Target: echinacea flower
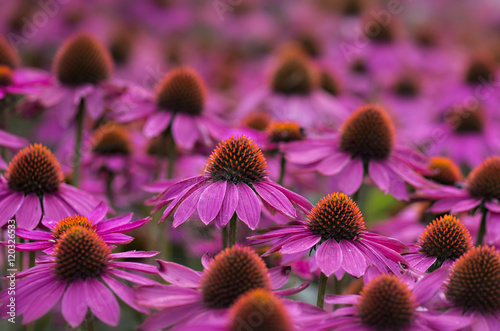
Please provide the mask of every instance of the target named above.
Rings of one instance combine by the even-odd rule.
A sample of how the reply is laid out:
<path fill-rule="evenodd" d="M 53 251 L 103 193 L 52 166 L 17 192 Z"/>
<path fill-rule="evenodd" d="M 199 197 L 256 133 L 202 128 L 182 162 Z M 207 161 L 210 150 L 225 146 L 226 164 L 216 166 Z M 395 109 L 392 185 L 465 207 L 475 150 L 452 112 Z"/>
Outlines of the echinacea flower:
<path fill-rule="evenodd" d="M 340 130 L 340 135 L 336 135 L 331 138 L 308 140 L 292 143 L 283 148 L 289 162 L 303 166 L 309 169 L 314 169 L 327 176 L 334 176 L 339 190 L 349 195 L 355 193 L 360 187 L 364 177 L 365 169 L 369 170 L 368 175 L 383 192 L 392 194 L 395 198 L 405 200 L 409 198 L 405 182 L 417 186 L 421 186 L 424 180 L 413 169 L 423 169 L 424 158 L 410 149 L 396 146 L 393 126 L 391 120 L 382 108 L 377 106 L 368 105 L 358 109 L 345 121 Z"/>
<path fill-rule="evenodd" d="M 194 331 L 199 330 L 211 331 L 262 330 L 285 331 L 312 329 L 317 331 L 322 330 L 327 330 L 322 325 L 325 319 L 329 317 L 325 311 L 317 307 L 304 303 L 280 298 L 271 292 L 260 288 L 249 291 L 239 297 L 226 314 L 219 315 L 210 320 L 193 317 L 185 324 L 173 328 L 172 330 Z"/>
<path fill-rule="evenodd" d="M 346 305 L 333 312 L 331 322 L 326 324 L 335 330 L 354 330 L 359 331 L 394 330 L 404 331 L 431 330 L 441 331 L 446 325 L 446 330 L 459 330 L 471 324 L 471 319 L 466 317 L 452 317 L 430 310 L 421 307 L 421 301 L 427 294 L 428 290 L 434 288 L 434 284 L 427 282 L 420 282 L 415 285 L 406 283 L 403 279 L 394 275 L 386 274 L 374 278 L 366 284 L 359 295 L 331 295 L 326 297 L 325 301 L 331 304 L 337 304 Z"/>
<path fill-rule="evenodd" d="M 441 286 L 429 287 L 424 301 L 426 305 L 432 304 L 441 309 L 446 309 L 442 316 L 447 319 L 458 319 L 466 317 L 472 320 L 471 330 L 497 331 L 500 327 L 500 253 L 492 247 L 484 246 L 478 246 L 472 248 L 460 257 L 451 268 L 445 268 L 433 281 Z"/>
<path fill-rule="evenodd" d="M 51 254 L 42 256 L 38 259 L 38 263 L 33 267 L 16 274 L 16 312 L 18 316 L 23 316 L 23 324 L 27 324 L 36 320 L 44 315 L 60 301 L 63 318 L 74 328 L 81 324 L 89 308 L 96 317 L 105 323 L 114 326 L 118 325 L 120 310 L 115 294 L 130 307 L 147 314 L 148 310 L 135 304 L 133 290 L 115 278 L 120 278 L 136 284 L 146 285 L 155 284 L 156 282 L 138 274 L 131 273 L 125 270 L 139 271 L 156 275 L 157 270 L 154 266 L 135 262 L 117 261 L 123 258 L 146 258 L 154 256 L 159 252 L 130 251 L 114 253 L 98 233 L 82 225 L 74 225 L 63 231 L 58 238 Z M 7 289 L 0 294 L 0 302 L 6 303 L 10 296 Z M 2 304 L 2 317 L 7 316 L 7 304 Z"/>
<path fill-rule="evenodd" d="M 143 330 L 156 330 L 186 322 L 193 318 L 201 320 L 209 320 L 227 311 L 241 296 L 254 289 L 262 289 L 267 291 L 276 290 L 284 286 L 288 279 L 288 273 L 282 271 L 287 268 L 278 267 L 268 270 L 262 258 L 249 247 L 236 245 L 222 251 L 212 259 L 206 255 L 201 259 L 205 269 L 201 273 L 176 263 L 159 260 L 159 275 L 171 285 L 148 285 L 138 287 L 136 291 L 137 303 L 142 306 L 159 310 L 149 318 L 139 328 Z M 308 284 L 307 282 L 298 287 L 274 292 L 280 295 L 291 295 L 304 289 Z"/>
<path fill-rule="evenodd" d="M 500 220 L 500 156 L 491 156 L 483 161 L 480 165 L 473 169 L 466 179 L 462 187 L 457 187 L 437 185 L 438 186 L 419 190 L 415 196 L 420 198 L 424 198 L 437 201 L 431 206 L 430 211 L 435 212 L 449 212 L 454 213 L 470 211 L 474 212 L 480 208 L 483 215 L 481 222 L 481 227 L 485 229 L 480 231 L 476 244 L 481 244 L 484 234 L 488 243 L 494 243 L 500 239 L 500 227 L 497 225 Z"/>
<path fill-rule="evenodd" d="M 446 157 L 438 156 L 434 156 L 429 158 L 429 162 L 428 167 L 430 173 L 427 175 L 425 177 L 441 185 L 454 186 L 462 182 L 464 178 L 460 169 L 453 159 Z"/>
<path fill-rule="evenodd" d="M 451 264 L 470 249 L 474 246 L 469 232 L 463 223 L 457 218 L 451 215 L 446 215 L 436 219 L 430 224 L 426 228 L 418 240 L 418 244 L 410 247 L 410 253 L 403 256 L 410 264 L 415 269 L 425 272 L 435 264 L 435 268 L 445 265 Z"/>
<path fill-rule="evenodd" d="M 88 214 L 101 202 L 89 194 L 63 182 L 64 178 L 60 164 L 50 150 L 39 144 L 34 144 L 21 150 L 11 161 L 6 172 L 0 179 L 0 226 L 4 225 L 9 219 L 16 217 L 17 227 L 27 229 L 34 229 L 39 223 L 43 215 L 51 219 L 60 219 L 77 214 Z"/>
<path fill-rule="evenodd" d="M 407 264 L 399 254 L 405 252 L 406 246 L 394 239 L 367 232 L 364 219 L 356 203 L 349 197 L 343 193 L 335 193 L 322 198 L 309 213 L 306 221 L 298 221 L 263 234 L 250 237 L 261 242 L 268 242 L 272 245 L 265 255 L 277 252 L 283 255 L 302 255 L 316 248 L 316 252 L 313 258 L 315 265 L 327 276 L 335 274 L 339 280 L 345 272 L 355 277 L 361 277 L 369 266 L 374 265 L 382 274 L 390 270 L 396 274 L 400 274 L 399 262 Z"/>
<path fill-rule="evenodd" d="M 11 149 L 18 149 L 23 147 L 29 144 L 29 142 L 25 139 L 11 134 L 2 130 L 0 130 L 0 146 L 3 147 Z M 0 170 L 4 170 L 7 169 L 7 165 L 4 159 L 0 156 Z"/>
<path fill-rule="evenodd" d="M 152 218 L 146 218 L 131 222 L 132 217 L 132 213 L 122 216 L 107 219 L 105 216 L 108 210 L 107 206 L 102 202 L 86 216 L 80 215 L 74 215 L 58 220 L 54 220 L 44 217 L 41 223 L 51 232 L 39 230 L 27 230 L 20 228 L 16 228 L 16 236 L 25 239 L 31 240 L 31 242 L 20 243 L 16 244 L 16 251 L 34 251 L 43 250 L 49 254 L 57 242 L 57 240 L 65 231 L 73 226 L 81 226 L 90 230 L 98 234 L 106 244 L 126 244 L 131 242 L 134 238 L 124 234 L 140 227 L 147 223 Z"/>
<path fill-rule="evenodd" d="M 224 227 L 235 213 L 241 221 L 248 225 L 251 229 L 255 229 L 259 223 L 262 205 L 271 210 L 276 211 L 290 218 L 296 218 L 295 204 L 306 213 L 312 206 L 310 202 L 298 195 L 273 182 L 268 178 L 266 162 L 261 151 L 252 140 L 244 136 L 232 136 L 220 143 L 212 153 L 207 162 L 203 174 L 179 181 L 167 189 L 154 200 L 156 203 L 155 210 L 168 205 L 160 220 L 161 222 L 173 213 L 173 226 L 176 227 L 183 223 L 196 211 L 203 223 L 208 224 L 213 221 L 218 228 Z"/>
<path fill-rule="evenodd" d="M 49 108 L 63 127 L 67 127 L 77 116 L 82 110 L 94 120 L 100 119 L 111 96 L 116 94 L 120 87 L 110 81 L 113 69 L 112 59 L 107 49 L 92 35 L 85 33 L 79 33 L 66 41 L 56 54 L 53 64 L 54 80 L 52 84 L 41 91 L 38 99 L 45 107 Z"/>
<path fill-rule="evenodd" d="M 315 67 L 305 55 L 300 52 L 287 52 L 279 61 L 277 66 L 271 77 L 269 86 L 258 89 L 243 100 L 238 112 L 241 117 L 256 109 L 263 109 L 271 114 L 273 119 L 279 121 L 294 121 L 306 128 L 312 129 L 327 128 L 337 128 L 347 115 L 347 111 L 344 105 L 333 96 L 321 88 Z"/>
<path fill-rule="evenodd" d="M 207 94 L 205 84 L 197 72 L 187 67 L 181 67 L 173 70 L 166 75 L 157 87 L 154 95 L 147 94 L 142 98 L 130 101 L 126 94 L 123 98 L 123 105 L 118 105 L 115 116 L 117 121 L 122 122 L 129 121 L 148 116 L 143 129 L 144 135 L 148 138 L 156 137 L 170 129 L 175 144 L 190 151 L 197 142 L 210 146 L 216 141 L 223 137 L 225 130 L 224 124 L 211 113 L 210 106 L 207 102 Z"/>

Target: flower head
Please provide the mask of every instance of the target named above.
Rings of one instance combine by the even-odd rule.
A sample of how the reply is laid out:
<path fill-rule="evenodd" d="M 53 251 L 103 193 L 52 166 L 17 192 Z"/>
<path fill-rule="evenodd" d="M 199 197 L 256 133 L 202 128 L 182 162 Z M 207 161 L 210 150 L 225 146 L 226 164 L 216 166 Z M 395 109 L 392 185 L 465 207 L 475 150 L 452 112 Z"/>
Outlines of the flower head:
<path fill-rule="evenodd" d="M 3 87 L 8 86 L 13 84 L 14 80 L 13 73 L 11 68 L 5 65 L 0 65 L 0 87 Z"/>
<path fill-rule="evenodd" d="M 110 123 L 101 126 L 95 130 L 91 138 L 92 151 L 97 154 L 110 155 L 127 155 L 131 153 L 131 140 L 128 131 L 122 124 Z"/>
<path fill-rule="evenodd" d="M 270 124 L 267 130 L 269 136 L 268 140 L 272 143 L 288 142 L 302 140 L 303 136 L 304 136 L 303 131 L 299 124 L 295 122 L 275 122 Z"/>
<path fill-rule="evenodd" d="M 5 66 L 6 66 L 12 69 L 16 67 L 20 64 L 20 59 L 15 50 L 11 47 L 9 43 L 5 38 L 1 37 L 0 38 L 0 65 Z"/>
<path fill-rule="evenodd" d="M 436 156 L 429 159 L 429 170 L 433 173 L 427 176 L 426 177 L 440 184 L 445 185 L 454 185 L 462 181 L 463 177 L 461 172 L 459 168 L 453 160 L 449 158 Z"/>
<path fill-rule="evenodd" d="M 467 188 L 468 191 L 473 197 L 485 199 L 485 200 L 492 199 L 500 200 L 500 156 L 492 156 L 484 161 L 470 173 L 466 180 Z"/>
<path fill-rule="evenodd" d="M 315 87 L 316 83 L 316 78 L 311 64 L 306 57 L 299 53 L 300 54 L 289 54 L 285 55 L 276 69 L 272 77 L 271 83 L 271 87 L 274 92 L 288 95 L 292 94 L 297 95 L 309 94 Z"/>

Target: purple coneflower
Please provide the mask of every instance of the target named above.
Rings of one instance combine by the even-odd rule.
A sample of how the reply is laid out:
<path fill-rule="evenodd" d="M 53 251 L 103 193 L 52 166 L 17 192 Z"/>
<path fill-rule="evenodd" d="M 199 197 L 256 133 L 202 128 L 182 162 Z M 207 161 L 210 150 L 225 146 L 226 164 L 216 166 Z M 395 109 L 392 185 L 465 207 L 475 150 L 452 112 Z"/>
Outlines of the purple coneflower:
<path fill-rule="evenodd" d="M 147 218 L 131 222 L 132 217 L 132 213 L 118 217 L 106 219 L 107 207 L 102 201 L 88 216 L 74 215 L 58 220 L 54 220 L 44 217 L 42 223 L 50 232 L 38 230 L 27 230 L 20 228 L 16 228 L 16 236 L 25 239 L 31 240 L 33 242 L 19 243 L 15 246 L 17 251 L 32 251 L 45 250 L 45 252 L 50 253 L 55 245 L 59 237 L 68 229 L 73 226 L 81 226 L 91 230 L 96 233 L 108 244 L 126 244 L 132 241 L 133 237 L 123 234 L 143 226 L 151 219 Z"/>
<path fill-rule="evenodd" d="M 179 181 L 166 190 L 156 198 L 156 210 L 168 204 L 160 220 L 161 222 L 173 213 L 173 226 L 176 227 L 184 223 L 196 210 L 202 222 L 209 225 L 213 220 L 218 228 L 224 228 L 229 221 L 233 219 L 230 229 L 235 232 L 236 220 L 235 215 L 252 229 L 256 228 L 259 223 L 262 205 L 272 211 L 276 211 L 290 218 L 296 218 L 295 204 L 306 213 L 312 206 L 309 201 L 273 182 L 268 178 L 267 165 L 261 151 L 252 140 L 244 136 L 233 136 L 221 142 L 212 153 L 206 164 L 203 174 Z"/>
<path fill-rule="evenodd" d="M 174 327 L 173 330 L 195 331 L 197 330 L 214 331 L 261 330 L 286 331 L 310 329 L 313 330 L 327 330 L 323 326 L 325 318 L 328 318 L 328 314 L 323 310 L 305 303 L 279 298 L 271 292 L 264 289 L 258 288 L 247 292 L 239 297 L 227 313 L 210 320 L 194 318 L 184 325 L 178 327 Z"/>
<path fill-rule="evenodd" d="M 436 219 L 430 224 L 426 228 L 418 240 L 417 245 L 410 246 L 410 253 L 403 256 L 413 268 L 424 272 L 428 270 L 435 269 L 443 265 L 447 265 L 451 264 L 471 248 L 474 246 L 469 232 L 463 223 L 456 217 L 450 215 L 446 215 Z"/>
<path fill-rule="evenodd" d="M 58 238 L 51 254 L 39 258 L 36 266 L 16 274 L 16 313 L 23 316 L 23 324 L 27 324 L 43 316 L 55 305 L 60 302 L 64 319 L 74 328 L 81 324 L 89 308 L 93 315 L 105 323 L 114 326 L 118 325 L 120 309 L 114 293 L 129 306 L 143 313 L 148 313 L 147 309 L 139 306 L 135 303 L 133 290 L 115 278 L 116 277 L 138 284 L 145 285 L 157 283 L 138 274 L 130 273 L 122 269 L 145 272 L 156 275 L 157 270 L 154 266 L 140 263 L 116 261 L 123 258 L 146 258 L 154 256 L 159 252 L 130 251 L 114 253 L 99 234 L 83 225 L 75 224 L 62 232 Z M 9 298 L 8 290 L 4 290 L 0 295 L 0 302 L 6 302 Z M 2 304 L 2 315 L 7 316 L 6 304 Z"/>
<path fill-rule="evenodd" d="M 500 239 L 500 227 L 496 225 L 500 220 L 500 157 L 498 156 L 491 156 L 485 160 L 471 172 L 465 180 L 463 187 L 439 186 L 421 190 L 417 192 L 417 197 L 423 197 L 428 199 L 437 200 L 429 210 L 433 212 L 449 212 L 454 213 L 480 210 L 483 216 L 481 219 L 476 245 L 481 245 L 486 234 L 487 243 L 494 243 Z"/>
<path fill-rule="evenodd" d="M 288 161 L 308 168 L 314 169 L 327 176 L 335 175 L 339 190 L 349 195 L 355 193 L 360 187 L 363 180 L 365 169 L 367 169 L 369 176 L 382 191 L 392 194 L 395 198 L 405 200 L 409 198 L 405 183 L 421 187 L 423 180 L 413 169 L 420 169 L 424 172 L 423 165 L 424 161 L 423 157 L 412 150 L 395 145 L 394 129 L 391 120 L 382 108 L 377 106 L 368 105 L 358 109 L 345 121 L 340 130 L 340 134 L 326 139 L 305 140 L 301 142 L 290 143 L 284 149 Z"/>
<path fill-rule="evenodd" d="M 332 323 L 325 323 L 336 330 L 374 331 L 379 330 L 398 330 L 403 331 L 432 330 L 441 331 L 445 325 L 447 330 L 459 330 L 471 324 L 470 318 L 460 316 L 452 317 L 420 307 L 422 298 L 426 296 L 429 289 L 433 289 L 436 285 L 428 282 L 419 282 L 413 288 L 413 283 L 408 284 L 402 279 L 394 275 L 385 274 L 374 278 L 365 285 L 360 295 L 338 295 L 327 296 L 325 301 L 331 304 L 337 304 L 346 305 L 333 312 Z"/>
<path fill-rule="evenodd" d="M 250 248 L 236 245 L 221 252 L 212 260 L 206 256 L 202 259 L 205 270 L 201 273 L 175 263 L 158 260 L 159 266 L 159 276 L 172 285 L 150 285 L 138 287 L 136 293 L 138 305 L 160 310 L 139 327 L 143 330 L 157 330 L 176 325 L 183 325 L 193 318 L 203 321 L 210 320 L 225 312 L 243 295 L 254 289 L 263 289 L 267 291 L 276 290 L 282 287 L 288 281 L 288 272 L 283 272 L 286 268 L 279 267 L 268 270 L 262 258 Z M 304 289 L 309 283 L 305 283 L 298 287 L 274 292 L 280 295 L 291 295 Z"/>
<path fill-rule="evenodd" d="M 347 115 L 347 110 L 336 98 L 321 88 L 319 78 L 315 67 L 305 55 L 300 52 L 294 50 L 285 52 L 272 75 L 269 85 L 256 91 L 244 100 L 238 112 L 243 116 L 256 109 L 263 109 L 270 113 L 273 119 L 280 121 L 294 121 L 306 128 L 336 128 Z"/>
<path fill-rule="evenodd" d="M 33 229 L 39 224 L 42 215 L 57 220 L 76 214 L 89 214 L 101 201 L 78 189 L 63 182 L 64 178 L 60 164 L 50 150 L 39 144 L 34 144 L 23 149 L 12 159 L 4 176 L 0 177 L 0 226 L 4 225 L 9 219 L 15 217 L 18 228 Z"/>
<path fill-rule="evenodd" d="M 298 221 L 271 231 L 265 234 L 249 237 L 264 242 L 269 241 L 272 245 L 265 255 L 268 255 L 277 251 L 283 255 L 301 255 L 309 252 L 313 249 L 317 250 L 313 258 L 315 263 L 322 273 L 321 277 L 326 284 L 326 278 L 333 274 L 339 279 L 346 273 L 356 277 L 362 276 L 367 268 L 373 264 L 382 274 L 391 271 L 396 274 L 400 274 L 399 262 L 407 264 L 399 254 L 406 250 L 406 246 L 394 239 L 381 236 L 367 231 L 363 217 L 356 203 L 349 197 L 343 193 L 335 193 L 322 198 L 310 212 L 306 221 Z M 324 293 L 318 293 L 318 306 L 323 298 Z"/>

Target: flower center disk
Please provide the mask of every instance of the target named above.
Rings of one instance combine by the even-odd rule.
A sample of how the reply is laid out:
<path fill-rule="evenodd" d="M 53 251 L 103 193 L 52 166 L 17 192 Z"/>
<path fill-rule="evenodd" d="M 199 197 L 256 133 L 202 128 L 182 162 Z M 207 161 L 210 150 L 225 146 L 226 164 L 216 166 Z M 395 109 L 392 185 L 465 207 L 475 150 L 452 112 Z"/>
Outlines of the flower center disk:
<path fill-rule="evenodd" d="M 105 124 L 96 129 L 91 137 L 92 147 L 93 152 L 100 154 L 107 154 L 114 155 L 118 154 L 127 155 L 131 153 L 131 143 L 129 135 L 127 130 L 124 126 L 113 123 Z"/>
<path fill-rule="evenodd" d="M 445 185 L 454 185 L 459 182 L 463 180 L 462 174 L 458 166 L 450 159 L 446 157 L 431 157 L 430 160 L 429 169 L 434 173 L 426 177 L 431 179 L 438 183 Z"/>
<path fill-rule="evenodd" d="M 19 151 L 10 163 L 6 172 L 5 177 L 7 179 L 9 188 L 17 192 L 23 192 L 26 194 L 35 193 L 39 195 L 46 193 L 52 193 L 58 190 L 60 184 L 64 179 L 60 164 L 50 150 L 40 144 L 33 144 Z"/>
<path fill-rule="evenodd" d="M 415 314 L 416 304 L 411 292 L 406 285 L 394 275 L 382 275 L 370 281 L 363 289 L 357 308 L 362 323 L 376 330 L 403 330 L 410 325 Z"/>
<path fill-rule="evenodd" d="M 87 84 L 95 84 L 108 79 L 111 75 L 113 68 L 113 64 L 111 56 L 105 47 L 96 39 L 92 36 L 87 34 L 79 34 L 65 42 L 56 55 L 54 63 L 54 72 L 60 82 L 69 86 L 77 86 Z"/>
<path fill-rule="evenodd" d="M 303 132 L 298 123 L 292 122 L 275 122 L 269 126 L 268 130 L 269 134 L 269 141 L 276 143 L 281 142 L 289 142 L 293 141 L 302 140 L 303 136 Z"/>
<path fill-rule="evenodd" d="M 411 98 L 417 96 L 419 92 L 419 88 L 417 84 L 414 80 L 409 77 L 404 77 L 400 79 L 399 79 L 395 85 L 394 84 L 393 90 L 395 94 L 403 98 Z"/>
<path fill-rule="evenodd" d="M 449 215 L 445 215 L 429 224 L 419 238 L 418 243 L 420 247 L 420 251 L 426 255 L 436 257 L 442 261 L 449 259 L 456 260 L 473 246 L 472 240 L 469 232 L 465 226 L 456 217 Z"/>
<path fill-rule="evenodd" d="M 334 193 L 322 198 L 313 208 L 308 216 L 310 229 L 313 233 L 323 236 L 321 237 L 326 240 L 334 238 L 338 243 L 342 240 L 353 240 L 359 237 L 366 229 L 363 217 L 356 203 L 349 197 L 343 193 Z"/>
<path fill-rule="evenodd" d="M 478 105 L 470 107 L 456 107 L 454 108 L 446 114 L 446 121 L 452 125 L 453 131 L 460 134 L 471 133 L 482 133 L 486 121 L 483 109 Z"/>
<path fill-rule="evenodd" d="M 237 245 L 226 249 L 217 255 L 202 276 L 201 287 L 204 302 L 211 308 L 226 308 L 230 306 L 243 294 L 250 290 L 259 288 L 267 290 L 271 289 L 270 277 L 264 262 L 253 250 L 247 247 L 242 247 Z"/>
<path fill-rule="evenodd" d="M 250 326 L 252 331 L 290 331 L 294 329 L 290 321 L 289 314 L 281 301 L 271 293 L 262 289 L 255 289 L 244 294 L 237 300 L 231 309 L 230 314 L 230 325 L 229 330 L 232 331 L 244 330 Z"/>
<path fill-rule="evenodd" d="M 467 184 L 467 189 L 471 195 L 478 198 L 489 199 L 493 198 L 499 200 L 500 200 L 500 156 L 492 156 L 483 161 L 482 163 L 471 172 L 466 180 Z"/>
<path fill-rule="evenodd" d="M 445 292 L 447 299 L 465 310 L 477 311 L 483 314 L 498 314 L 500 311 L 500 254 L 492 247 L 481 246 L 473 248 L 456 261 L 453 267 Z"/>
<path fill-rule="evenodd" d="M 55 240 L 56 240 L 69 229 L 75 226 L 83 227 L 93 232 L 97 231 L 97 227 L 91 220 L 84 216 L 78 215 L 74 215 L 65 218 L 57 222 L 56 226 L 53 228 L 52 233 Z"/>
<path fill-rule="evenodd" d="M 220 143 L 210 156 L 205 169 L 213 181 L 228 181 L 237 184 L 240 182 L 249 183 L 261 181 L 267 176 L 267 164 L 261 151 L 257 146 L 250 138 L 243 136 L 232 136 Z"/>
<path fill-rule="evenodd" d="M 4 65 L 12 69 L 16 67 L 17 67 L 20 62 L 20 61 L 19 57 L 15 51 L 10 45 L 8 41 L 4 38 L 0 36 L 0 65 Z"/>
<path fill-rule="evenodd" d="M 340 147 L 342 151 L 352 154 L 355 157 L 359 156 L 366 160 L 373 159 L 386 159 L 390 154 L 394 145 L 394 127 L 389 117 L 381 107 L 369 105 L 361 108 L 354 112 L 344 123 L 341 128 L 341 136 Z"/>
<path fill-rule="evenodd" d="M 465 81 L 470 84 L 482 84 L 491 82 L 495 79 L 493 78 L 494 66 L 486 59 L 478 59 L 480 58 L 474 60 L 470 63 L 469 67 L 466 72 Z"/>
<path fill-rule="evenodd" d="M 189 68 L 183 67 L 172 70 L 167 76 L 166 76 L 157 88 L 156 97 L 157 103 L 161 109 L 169 110 L 175 113 L 181 113 L 191 115 L 199 115 L 203 112 L 206 96 L 206 89 L 204 83 L 197 73 L 197 72 Z"/>
<path fill-rule="evenodd" d="M 305 95 L 310 93 L 315 87 L 315 79 L 313 70 L 308 60 L 303 56 L 296 54 L 288 54 L 282 61 L 274 73 L 271 82 L 271 87 L 274 92 L 289 95 Z"/>
<path fill-rule="evenodd" d="M 55 269 L 57 274 L 62 278 L 70 282 L 79 279 L 84 280 L 88 278 L 94 278 L 99 276 L 107 266 L 111 250 L 99 235 L 86 227 L 77 225 L 70 228 L 60 235 L 55 246 L 53 254 L 56 258 L 56 265 Z"/>
<path fill-rule="evenodd" d="M 0 87 L 4 86 L 8 86 L 13 84 L 13 75 L 12 71 L 10 67 L 4 65 L 0 65 Z"/>

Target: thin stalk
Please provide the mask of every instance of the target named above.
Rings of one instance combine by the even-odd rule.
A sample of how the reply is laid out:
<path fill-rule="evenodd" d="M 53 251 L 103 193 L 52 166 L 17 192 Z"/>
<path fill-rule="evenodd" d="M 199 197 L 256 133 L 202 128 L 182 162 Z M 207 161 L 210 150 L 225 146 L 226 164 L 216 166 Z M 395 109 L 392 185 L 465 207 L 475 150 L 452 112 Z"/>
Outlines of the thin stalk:
<path fill-rule="evenodd" d="M 165 143 L 166 152 L 167 158 L 167 179 L 171 179 L 173 178 L 175 162 L 177 156 L 176 153 L 176 149 L 175 142 L 173 138 L 171 130 L 171 126 L 169 126 L 167 130 L 164 132 L 163 136 Z"/>
<path fill-rule="evenodd" d="M 113 172 L 109 171 L 107 171 L 106 174 L 107 178 L 106 179 L 106 195 L 108 199 L 109 203 L 111 207 L 114 207 L 114 195 L 112 185 L 115 177 Z"/>
<path fill-rule="evenodd" d="M 94 331 L 95 329 L 94 321 L 94 317 L 92 313 L 89 311 L 88 311 L 85 319 L 86 329 L 88 331 Z"/>
<path fill-rule="evenodd" d="M 283 184 L 285 174 L 286 166 L 286 160 L 284 155 L 282 153 L 281 155 L 280 172 L 279 178 L 278 180 L 278 184 L 282 186 Z"/>
<path fill-rule="evenodd" d="M 236 238 L 237 222 L 238 216 L 237 218 L 236 212 L 232 217 L 229 224 L 229 234 L 228 247 L 231 247 L 235 245 L 236 243 Z"/>
<path fill-rule="evenodd" d="M 483 244 L 484 237 L 486 230 L 486 218 L 487 214 L 486 210 L 483 210 L 479 229 L 477 236 L 476 242 L 476 246 L 479 246 Z"/>
<path fill-rule="evenodd" d="M 222 249 L 223 249 L 227 248 L 228 244 L 228 226 L 226 225 L 221 229 L 222 239 Z"/>
<path fill-rule="evenodd" d="M 324 304 L 324 300 L 326 292 L 326 289 L 328 277 L 322 272 L 321 272 L 319 281 L 318 292 L 317 301 L 317 305 L 319 308 L 323 308 Z"/>
<path fill-rule="evenodd" d="M 73 158 L 73 175 L 72 182 L 73 186 L 78 187 L 80 178 L 81 149 L 82 144 L 83 128 L 84 114 L 85 104 L 85 100 L 83 97 L 80 102 L 79 107 L 76 118 L 76 135 L 75 148 Z"/>

